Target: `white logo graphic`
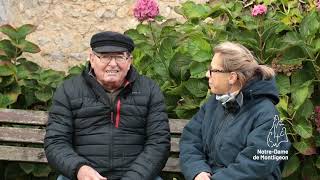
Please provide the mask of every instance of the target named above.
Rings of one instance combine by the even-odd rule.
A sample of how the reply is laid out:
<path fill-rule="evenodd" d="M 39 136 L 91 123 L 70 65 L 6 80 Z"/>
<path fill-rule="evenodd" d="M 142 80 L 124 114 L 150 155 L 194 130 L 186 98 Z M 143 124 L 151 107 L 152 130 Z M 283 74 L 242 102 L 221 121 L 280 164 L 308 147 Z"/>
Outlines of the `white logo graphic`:
<path fill-rule="evenodd" d="M 267 139 L 267 145 L 270 147 L 279 147 L 279 145 L 283 142 L 288 142 L 288 140 L 286 132 L 286 128 L 285 128 L 283 123 L 280 122 L 279 117 L 280 116 L 276 115 L 274 117 L 273 125 L 268 134 Z"/>

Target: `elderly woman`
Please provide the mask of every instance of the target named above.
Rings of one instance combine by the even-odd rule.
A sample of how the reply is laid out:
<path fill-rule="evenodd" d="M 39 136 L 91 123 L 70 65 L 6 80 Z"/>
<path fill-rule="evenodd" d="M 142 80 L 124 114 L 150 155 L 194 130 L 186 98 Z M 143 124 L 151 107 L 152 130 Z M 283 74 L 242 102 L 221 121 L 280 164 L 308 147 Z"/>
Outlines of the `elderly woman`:
<path fill-rule="evenodd" d="M 257 63 L 254 57 L 247 48 L 239 44 L 228 42 L 224 42 L 215 47 L 215 53 L 206 76 L 208 77 L 211 91 L 214 95 L 201 107 L 199 111 L 186 126 L 183 131 L 180 143 L 180 160 L 182 171 L 187 180 L 206 180 L 211 179 L 224 180 L 281 179 L 281 173 L 280 164 L 281 160 L 287 159 L 288 151 L 290 144 L 286 135 L 286 129 L 280 121 L 275 105 L 279 102 L 278 93 L 274 78 L 275 73 L 271 68 Z"/>

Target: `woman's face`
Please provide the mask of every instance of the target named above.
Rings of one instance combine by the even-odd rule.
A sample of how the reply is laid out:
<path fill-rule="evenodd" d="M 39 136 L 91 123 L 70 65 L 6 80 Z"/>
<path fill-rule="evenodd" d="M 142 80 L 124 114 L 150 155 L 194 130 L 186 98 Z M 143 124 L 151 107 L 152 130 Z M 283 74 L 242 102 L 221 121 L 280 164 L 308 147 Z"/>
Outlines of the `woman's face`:
<path fill-rule="evenodd" d="M 231 87 L 230 86 L 229 75 L 230 77 L 230 72 L 227 72 L 223 69 L 222 62 L 221 54 L 219 53 L 215 53 L 214 57 L 212 59 L 209 69 L 206 74 L 207 77 L 209 82 L 209 86 L 211 90 L 211 92 L 218 95 L 225 94 L 229 92 Z"/>

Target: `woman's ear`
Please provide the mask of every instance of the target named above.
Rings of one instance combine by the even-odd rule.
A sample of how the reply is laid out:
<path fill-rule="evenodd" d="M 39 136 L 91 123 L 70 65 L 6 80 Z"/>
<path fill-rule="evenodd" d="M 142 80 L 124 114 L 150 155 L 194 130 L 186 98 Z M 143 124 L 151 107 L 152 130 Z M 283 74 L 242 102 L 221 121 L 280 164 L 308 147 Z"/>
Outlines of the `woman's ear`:
<path fill-rule="evenodd" d="M 238 79 L 238 77 L 237 73 L 234 72 L 230 72 L 229 80 L 229 84 L 232 85 L 236 84 Z"/>

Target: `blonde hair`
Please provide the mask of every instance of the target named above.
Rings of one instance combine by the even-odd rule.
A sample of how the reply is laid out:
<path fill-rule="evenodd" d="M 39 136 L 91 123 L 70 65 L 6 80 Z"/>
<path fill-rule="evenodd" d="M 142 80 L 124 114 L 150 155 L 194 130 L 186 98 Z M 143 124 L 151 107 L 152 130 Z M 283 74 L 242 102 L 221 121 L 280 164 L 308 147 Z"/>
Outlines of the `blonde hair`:
<path fill-rule="evenodd" d="M 253 55 L 247 48 L 240 44 L 232 42 L 224 42 L 219 44 L 214 48 L 214 52 L 216 53 L 220 53 L 220 57 L 222 58 L 222 65 L 225 71 L 234 72 L 236 72 L 241 86 L 245 85 L 247 81 L 255 77 L 260 75 L 264 81 L 270 79 L 275 76 L 275 73 L 273 69 L 265 65 L 259 65 Z"/>

